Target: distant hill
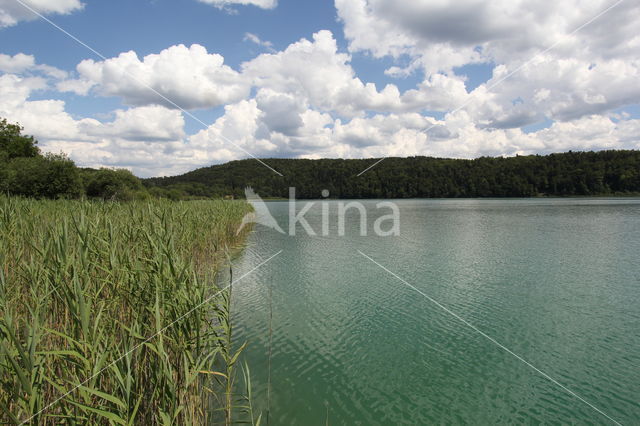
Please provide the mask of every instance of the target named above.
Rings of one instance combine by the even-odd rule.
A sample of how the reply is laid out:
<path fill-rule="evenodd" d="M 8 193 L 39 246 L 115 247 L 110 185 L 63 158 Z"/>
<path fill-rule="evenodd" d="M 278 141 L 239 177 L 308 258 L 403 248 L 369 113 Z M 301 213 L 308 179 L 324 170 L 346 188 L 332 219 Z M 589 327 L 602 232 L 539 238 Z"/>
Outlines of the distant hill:
<path fill-rule="evenodd" d="M 423 198 L 490 197 L 574 196 L 640 194 L 640 151 L 611 151 L 594 152 L 570 152 L 558 154 L 491 158 L 485 157 L 472 160 L 435 158 L 427 157 L 388 158 L 358 177 L 359 173 L 377 161 L 377 159 L 322 159 L 318 160 L 296 159 L 263 159 L 266 163 L 284 175 L 279 176 L 255 160 L 250 159 L 202 168 L 178 176 L 146 179 L 144 183 L 151 192 L 161 196 L 169 194 L 172 198 L 197 197 L 243 196 L 244 187 L 251 186 L 262 197 L 288 197 L 288 187 L 296 187 L 296 198 L 320 198 L 322 190 L 329 189 L 331 198 Z"/>

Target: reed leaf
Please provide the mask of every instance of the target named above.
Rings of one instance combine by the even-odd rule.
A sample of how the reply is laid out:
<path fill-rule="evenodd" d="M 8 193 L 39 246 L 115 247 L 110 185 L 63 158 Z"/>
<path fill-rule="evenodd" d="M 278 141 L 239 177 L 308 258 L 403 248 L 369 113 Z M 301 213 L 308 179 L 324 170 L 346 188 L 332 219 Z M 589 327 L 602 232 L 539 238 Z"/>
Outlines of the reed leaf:
<path fill-rule="evenodd" d="M 246 231 L 236 237 L 235 230 L 251 207 L 246 203 L 231 201 L 172 202 L 159 200 L 124 203 L 62 200 L 29 200 L 0 196 L 0 424 L 161 424 L 210 424 L 222 420 L 219 413 L 224 411 L 227 424 L 231 420 L 234 366 L 244 346 L 232 352 L 229 290 L 207 300 L 219 292 L 215 278 L 230 250 L 240 248 Z"/>

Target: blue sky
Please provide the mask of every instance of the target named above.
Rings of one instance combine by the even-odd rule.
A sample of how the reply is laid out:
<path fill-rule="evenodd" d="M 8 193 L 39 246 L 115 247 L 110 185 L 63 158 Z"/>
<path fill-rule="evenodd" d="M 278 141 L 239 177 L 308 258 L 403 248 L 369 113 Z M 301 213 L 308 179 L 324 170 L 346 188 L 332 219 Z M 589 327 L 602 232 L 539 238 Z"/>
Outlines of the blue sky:
<path fill-rule="evenodd" d="M 329 2 L 307 0 L 281 1 L 278 8 L 270 10 L 241 5 L 225 10 L 191 0 L 112 0 L 84 2 L 83 10 L 72 14 L 50 17 L 58 25 L 106 57 L 113 57 L 124 51 L 134 50 L 140 56 L 156 53 L 169 46 L 180 44 L 186 45 L 201 44 L 211 52 L 222 53 L 228 66 L 236 67 L 266 50 L 262 47 L 245 40 L 245 35 L 249 32 L 272 42 L 275 48 L 284 48 L 293 41 L 306 37 L 321 29 L 332 29 L 339 38 L 340 30 L 335 9 Z M 2 53 L 13 55 L 19 53 L 34 55 L 40 62 L 66 70 L 72 70 L 81 61 L 88 58 L 100 59 L 84 47 L 43 20 L 35 20 L 2 30 Z M 77 114 L 109 112 L 120 104 L 117 99 L 89 98 L 71 95 L 66 97 L 70 111 Z M 40 98 L 46 98 L 47 93 L 41 93 Z M 372 68 L 370 63 L 362 68 Z"/>
<path fill-rule="evenodd" d="M 106 62 L 42 19 L 33 16 L 15 0 L 0 0 L 0 116 L 19 122 L 39 139 L 45 150 L 67 152 L 80 166 L 126 167 L 143 176 L 180 173 L 193 168 L 254 155 L 258 157 L 350 158 L 425 155 L 471 158 L 483 155 L 512 155 L 582 149 L 637 148 L 640 110 L 638 48 L 634 27 L 640 7 L 629 2 L 609 9 L 613 2 L 595 0 L 576 13 L 571 0 L 545 7 L 525 2 L 487 1 L 403 2 L 399 0 L 278 0 L 83 0 L 21 0 L 105 56 Z M 160 101 L 153 91 L 161 93 L 184 110 Z M 579 32 L 571 31 L 596 16 L 597 20 Z M 522 20 L 535 14 L 537 21 Z"/>
<path fill-rule="evenodd" d="M 51 17 L 54 22 L 107 58 L 132 49 L 140 56 L 156 53 L 174 44 L 199 44 L 205 46 L 208 51 L 223 54 L 226 64 L 236 68 L 269 49 L 246 40 L 246 34 L 250 33 L 273 44 L 273 49 L 280 50 L 300 39 L 310 37 L 319 30 L 331 30 L 342 51 L 348 49 L 334 5 L 330 2 L 313 0 L 280 0 L 276 9 L 267 10 L 248 5 L 237 5 L 222 9 L 191 0 L 112 0 L 86 2 L 82 11 L 73 14 Z M 3 30 L 3 53 L 11 55 L 22 53 L 33 55 L 41 62 L 65 70 L 71 70 L 84 59 L 98 57 L 44 20 L 36 20 Z M 419 74 L 398 80 L 385 76 L 384 71 L 396 62 L 391 58 L 374 59 L 368 53 L 358 52 L 353 55 L 351 63 L 361 80 L 383 86 L 393 82 L 406 91 L 421 81 Z M 79 116 L 103 114 L 121 106 L 118 98 L 88 97 L 66 94 L 58 98 L 67 101 L 68 111 Z M 458 72 L 469 76 L 475 86 L 490 78 L 492 66 L 482 64 L 461 68 Z M 224 112 L 223 107 L 212 110 L 196 111 L 196 115 L 203 120 L 218 117 Z M 185 120 L 190 131 L 199 131 L 202 125 L 194 120 Z M 42 91 L 33 98 L 46 99 L 51 93 Z"/>

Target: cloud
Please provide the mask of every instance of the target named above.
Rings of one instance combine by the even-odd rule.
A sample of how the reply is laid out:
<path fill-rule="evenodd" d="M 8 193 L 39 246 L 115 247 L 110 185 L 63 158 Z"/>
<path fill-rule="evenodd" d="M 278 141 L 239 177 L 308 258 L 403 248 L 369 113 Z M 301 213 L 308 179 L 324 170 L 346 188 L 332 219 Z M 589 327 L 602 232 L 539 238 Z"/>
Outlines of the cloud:
<path fill-rule="evenodd" d="M 2 54 L 0 54 L 0 71 L 7 73 L 19 73 L 24 71 L 35 66 L 35 59 L 32 55 L 28 55 L 21 53 L 19 53 L 13 56 Z"/>
<path fill-rule="evenodd" d="M 28 100 L 33 93 L 48 88 L 47 81 L 41 77 L 23 77 L 11 74 L 0 75 L 0 116 L 7 118 L 11 121 L 18 122 L 26 128 L 28 132 L 38 136 L 51 137 L 79 137 L 74 119 L 65 112 L 65 105 L 63 101 L 57 100 L 44 100 L 32 101 Z"/>
<path fill-rule="evenodd" d="M 573 58 L 551 60 L 543 55 L 536 61 L 523 67 L 509 78 L 501 81 L 511 71 L 507 66 L 496 66 L 492 78 L 469 94 L 465 108 L 474 118 L 479 125 L 487 127 L 510 128 L 519 127 L 547 119 L 558 121 L 569 121 L 596 114 L 605 114 L 620 107 L 637 103 L 640 99 L 640 86 L 632 82 L 640 80 L 640 63 L 636 61 L 609 60 L 600 62 L 596 67 L 589 61 Z M 500 82 L 499 86 L 491 88 L 496 82 Z"/>
<path fill-rule="evenodd" d="M 263 54 L 242 65 L 242 73 L 250 79 L 255 87 L 268 88 L 276 92 L 293 94 L 318 109 L 325 111 L 334 111 L 339 114 L 347 116 L 361 115 L 367 110 L 384 110 L 402 107 L 399 91 L 395 85 L 388 85 L 379 92 L 373 83 L 363 83 L 356 75 L 350 64 L 351 56 L 338 51 L 337 43 L 331 32 L 324 30 L 314 34 L 312 40 L 303 39 L 290 45 L 283 51 L 270 54 Z"/>
<path fill-rule="evenodd" d="M 38 13 L 43 15 L 56 14 L 68 14 L 80 10 L 85 6 L 78 0 L 20 0 L 25 4 Z M 13 26 L 22 21 L 34 20 L 39 17 L 16 0 L 0 0 L 0 28 Z"/>
<path fill-rule="evenodd" d="M 101 138 L 108 137 L 114 137 L 128 141 L 149 142 L 162 142 L 182 140 L 185 136 L 184 127 L 184 119 L 180 111 L 170 109 L 160 106 L 144 106 L 142 107 L 132 108 L 125 110 L 114 110 L 115 118 L 112 122 L 106 123 L 93 122 L 98 125 L 85 129 L 89 135 Z"/>
<path fill-rule="evenodd" d="M 444 98 L 436 87 L 440 85 L 455 85 L 454 77 L 436 77 L 423 87 L 430 93 L 411 92 L 404 99 L 396 85 L 390 84 L 379 90 L 375 84 L 361 82 L 350 64 L 351 56 L 338 50 L 337 43 L 330 30 L 314 33 L 312 40 L 303 39 L 290 45 L 284 51 L 265 53 L 243 64 L 239 72 L 226 65 L 221 55 L 208 53 L 204 47 L 195 44 L 188 48 L 183 45 L 172 46 L 156 54 L 149 55 L 140 60 L 135 52 L 131 51 L 103 61 L 84 60 L 77 67 L 78 78 L 64 80 L 56 84 L 59 90 L 85 95 L 91 92 L 104 96 L 120 96 L 128 106 L 160 105 L 172 108 L 179 106 L 185 109 L 211 108 L 234 103 L 249 97 L 252 88 L 263 88 L 287 95 L 296 96 L 303 103 L 326 112 L 330 111 L 348 117 L 363 115 L 368 111 L 400 111 L 429 108 L 443 104 Z M 267 45 L 253 34 L 247 34 L 247 39 Z M 462 82 L 457 85 L 464 88 Z"/>
<path fill-rule="evenodd" d="M 197 0 L 203 3 L 209 4 L 221 9 L 226 7 L 238 5 L 251 5 L 256 6 L 260 8 L 267 9 L 273 9 L 277 7 L 277 0 Z"/>
<path fill-rule="evenodd" d="M 273 44 L 269 41 L 265 41 L 261 40 L 258 36 L 252 33 L 248 32 L 244 36 L 243 40 L 245 41 L 249 41 L 267 49 L 270 51 L 274 51 L 273 46 Z"/>
<path fill-rule="evenodd" d="M 639 36 L 634 28 L 640 15 L 640 8 L 634 1 L 621 3 L 575 34 L 568 35 L 614 3 L 610 1 L 598 0 L 586 3 L 577 0 L 549 3 L 532 2 L 523 0 L 448 0 L 436 1 L 418 0 L 411 2 L 400 0 L 335 0 L 339 18 L 344 24 L 345 33 L 351 51 L 368 51 L 378 57 L 408 55 L 420 57 L 428 72 L 449 71 L 453 63 L 461 64 L 489 60 L 500 63 L 526 58 L 558 42 L 557 52 L 562 55 L 602 58 L 635 55 Z"/>
<path fill-rule="evenodd" d="M 263 113 L 261 119 L 269 131 L 277 132 L 289 136 L 297 135 L 299 130 L 303 126 L 302 113 L 307 109 L 301 100 L 292 94 L 280 93 L 267 89 L 261 89 L 256 97 L 256 105 Z"/>
<path fill-rule="evenodd" d="M 546 119 L 565 121 L 607 112 L 640 101 L 640 88 L 636 83 L 640 75 L 640 37 L 634 27 L 640 18 L 640 4 L 632 2 L 621 2 L 575 34 L 571 33 L 615 3 L 602 0 L 585 3 L 574 0 L 551 3 L 497 0 L 481 2 L 474 0 L 413 1 L 387 0 L 336 0 L 336 7 L 352 52 L 365 51 L 376 57 L 409 58 L 409 66 L 392 66 L 385 72 L 390 76 L 403 77 L 421 70 L 426 78 L 418 87 L 405 93 L 401 99 L 406 107 L 422 103 L 432 110 L 444 111 L 462 108 L 483 128 L 517 128 Z M 494 64 L 493 77 L 468 94 L 454 68 L 476 63 Z"/>
<path fill-rule="evenodd" d="M 63 92 L 70 92 L 74 93 L 78 95 L 84 96 L 88 95 L 90 91 L 95 85 L 94 81 L 79 79 L 67 79 L 57 82 L 56 87 L 58 91 Z"/>
<path fill-rule="evenodd" d="M 55 67 L 43 64 L 36 64 L 35 57 L 32 55 L 27 55 L 23 53 L 19 53 L 14 56 L 2 54 L 0 54 L 0 72 L 15 74 L 22 74 L 26 72 L 33 74 L 37 74 L 44 75 L 51 78 L 58 79 L 62 79 L 67 78 L 68 73 Z"/>
<path fill-rule="evenodd" d="M 250 87 L 246 80 L 238 73 L 224 63 L 224 58 L 217 54 L 209 54 L 203 46 L 195 44 L 190 47 L 176 45 L 162 51 L 158 54 L 150 54 L 140 60 L 135 52 L 130 51 L 105 61 L 84 60 L 77 67 L 79 79 L 66 81 L 59 85 L 59 89 L 85 95 L 91 87 L 99 94 L 105 96 L 120 96 L 127 105 L 138 106 L 155 104 L 173 108 L 179 107 L 187 109 L 210 108 L 235 102 L 248 96 Z"/>
<path fill-rule="evenodd" d="M 249 96 L 249 88 L 266 89 L 288 96 L 295 96 L 301 103 L 324 112 L 334 113 L 347 118 L 365 115 L 368 111 L 379 112 L 414 112 L 426 110 L 446 110 L 454 108 L 468 99 L 463 76 L 434 74 L 413 89 L 403 93 L 392 83 L 379 90 L 375 84 L 364 82 L 359 78 L 351 65 L 351 55 L 340 51 L 331 31 L 318 31 L 311 40 L 301 39 L 281 51 L 262 54 L 243 64 L 238 72 L 224 65 L 224 70 L 234 86 L 223 87 L 233 96 L 226 96 L 216 101 L 215 86 L 204 103 L 193 99 L 206 93 L 197 89 L 203 85 L 186 87 L 179 71 L 165 78 L 162 73 L 166 68 L 179 69 L 179 65 L 169 66 L 175 62 L 187 63 L 169 52 L 187 49 L 183 46 L 173 46 L 157 55 L 150 55 L 140 62 L 134 53 L 130 52 L 97 64 L 92 61 L 85 61 L 77 67 L 82 78 L 60 82 L 57 88 L 86 95 L 95 81 L 100 81 L 96 86 L 97 94 L 122 96 L 127 104 L 142 105 L 159 103 L 172 106 L 147 88 L 135 83 L 139 80 L 147 81 L 160 80 L 163 85 L 148 83 L 171 99 L 182 97 L 189 98 L 175 102 L 186 109 L 203 108 L 232 103 Z M 209 67 L 185 66 L 192 81 L 211 79 L 215 72 Z M 145 77 L 127 78 L 129 74 L 136 75 L 141 63 L 145 65 Z M 103 69 L 110 69 L 111 79 L 101 75 Z M 111 70 L 118 67 L 127 70 L 127 75 Z M 225 60 L 219 55 L 217 67 Z M 156 56 L 167 56 L 161 60 L 151 59 Z M 171 90 L 172 86 L 181 87 L 185 90 Z M 201 48 L 195 44 L 189 50 Z M 158 66 L 161 61 L 167 66 Z"/>

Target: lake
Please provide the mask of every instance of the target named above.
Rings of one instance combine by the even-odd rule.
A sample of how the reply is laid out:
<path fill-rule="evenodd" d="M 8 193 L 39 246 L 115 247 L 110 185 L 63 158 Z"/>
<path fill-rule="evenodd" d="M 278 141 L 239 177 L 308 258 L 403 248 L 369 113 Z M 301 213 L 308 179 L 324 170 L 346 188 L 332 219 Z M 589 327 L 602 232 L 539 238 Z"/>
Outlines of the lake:
<path fill-rule="evenodd" d="M 337 201 L 328 201 L 329 235 L 309 236 L 298 226 L 296 236 L 285 235 L 257 224 L 244 252 L 235 263 L 234 277 L 239 277 L 282 249 L 282 253 L 234 285 L 235 342 L 249 342 L 244 357 L 251 367 L 255 405 L 266 417 L 269 340 L 269 286 L 272 291 L 271 424 L 331 425 L 420 424 L 567 424 L 640 424 L 640 199 L 587 198 L 583 199 L 514 199 L 398 200 L 401 233 L 397 236 L 360 235 L 358 210 L 348 210 L 344 236 L 338 235 Z M 282 228 L 287 230 L 288 202 L 268 202 L 267 206 Z M 322 205 L 318 202 L 304 217 L 319 234 L 322 229 Z M 390 212 L 376 207 L 377 200 L 365 200 L 369 231 L 375 218 Z M 306 202 L 297 202 L 298 212 Z"/>

